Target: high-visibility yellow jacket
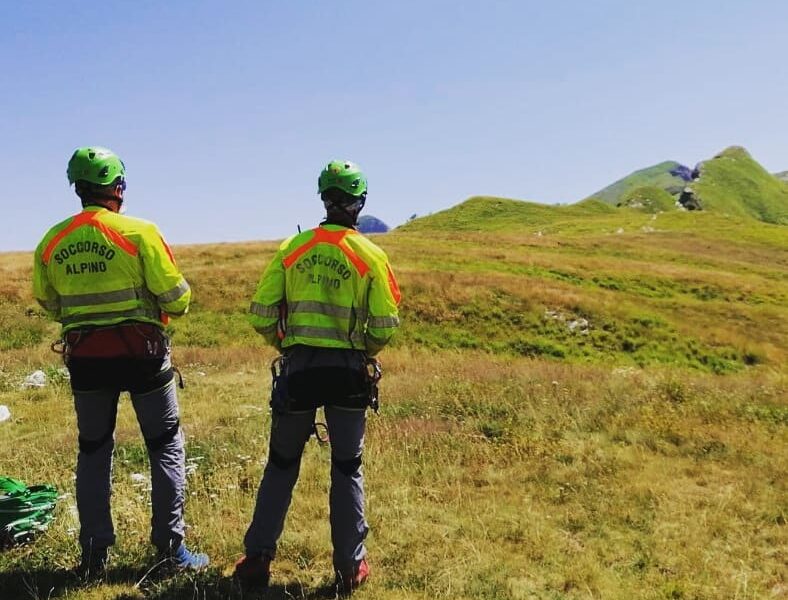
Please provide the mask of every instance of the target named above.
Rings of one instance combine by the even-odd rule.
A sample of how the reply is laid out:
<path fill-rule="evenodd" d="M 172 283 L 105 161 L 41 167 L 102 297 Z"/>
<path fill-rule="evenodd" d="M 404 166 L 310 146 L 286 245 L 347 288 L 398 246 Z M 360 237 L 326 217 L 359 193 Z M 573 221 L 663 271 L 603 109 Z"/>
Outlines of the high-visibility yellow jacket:
<path fill-rule="evenodd" d="M 187 282 L 176 266 L 172 253 L 155 224 L 109 211 L 103 207 L 89 206 L 80 213 L 65 220 L 50 229 L 37 247 L 34 257 L 34 296 L 48 314 L 62 324 L 63 332 L 86 325 L 110 325 L 130 320 L 162 325 L 169 315 L 180 316 L 188 310 L 191 292 Z"/>
<path fill-rule="evenodd" d="M 399 324 L 398 309 L 401 293 L 385 253 L 371 241 L 356 231 L 339 225 L 326 224 L 298 234 L 284 241 L 263 274 L 250 308 L 252 325 L 275 347 L 284 348 L 298 344 L 330 348 L 359 349 L 373 356 L 388 342 Z"/>

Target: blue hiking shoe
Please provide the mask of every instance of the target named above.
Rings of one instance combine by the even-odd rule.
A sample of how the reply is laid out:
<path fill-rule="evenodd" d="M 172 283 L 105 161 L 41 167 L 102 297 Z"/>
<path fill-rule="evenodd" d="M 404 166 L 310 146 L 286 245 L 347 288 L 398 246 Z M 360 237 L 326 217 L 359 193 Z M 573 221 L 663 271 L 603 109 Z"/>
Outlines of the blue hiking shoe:
<path fill-rule="evenodd" d="M 204 553 L 190 552 L 182 542 L 176 550 L 160 552 L 159 559 L 165 567 L 168 567 L 177 571 L 198 571 L 207 567 L 210 561 L 208 555 Z"/>

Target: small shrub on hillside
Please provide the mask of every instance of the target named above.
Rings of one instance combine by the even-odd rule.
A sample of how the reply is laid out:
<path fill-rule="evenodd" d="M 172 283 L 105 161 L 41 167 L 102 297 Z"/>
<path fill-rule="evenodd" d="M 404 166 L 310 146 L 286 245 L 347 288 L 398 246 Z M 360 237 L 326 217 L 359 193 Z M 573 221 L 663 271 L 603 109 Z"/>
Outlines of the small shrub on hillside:
<path fill-rule="evenodd" d="M 522 338 L 509 341 L 505 345 L 508 351 L 522 356 L 535 357 L 543 356 L 557 358 L 564 358 L 567 354 L 567 350 L 562 346 L 550 340 L 537 338 Z"/>
<path fill-rule="evenodd" d="M 679 380 L 674 379 L 670 379 L 659 384 L 657 390 L 660 397 L 672 403 L 680 404 L 686 401 L 688 397 L 688 393 L 687 386 Z"/>
<path fill-rule="evenodd" d="M 49 332 L 57 326 L 46 319 L 43 315 L 36 311 L 22 312 L 20 306 L 2 303 L 0 307 L 0 350 L 7 350 L 33 348 L 45 340 Z"/>

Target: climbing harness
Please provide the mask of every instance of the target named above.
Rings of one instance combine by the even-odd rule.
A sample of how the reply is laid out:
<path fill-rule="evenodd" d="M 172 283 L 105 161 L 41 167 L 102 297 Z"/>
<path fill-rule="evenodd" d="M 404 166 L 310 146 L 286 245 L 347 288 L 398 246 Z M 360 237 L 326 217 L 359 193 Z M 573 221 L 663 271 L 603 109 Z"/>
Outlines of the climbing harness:
<path fill-rule="evenodd" d="M 273 412 L 280 415 L 290 412 L 291 401 L 288 391 L 288 357 L 281 355 L 273 359 L 270 366 L 272 380 L 270 406 Z M 379 411 L 379 391 L 378 384 L 382 376 L 382 368 L 380 363 L 376 358 L 368 357 L 364 364 L 367 389 L 367 404 L 377 415 Z M 330 441 L 328 428 L 326 423 L 316 421 L 313 426 L 313 433 L 318 442 L 325 444 Z"/>
<path fill-rule="evenodd" d="M 103 327 L 82 328 L 69 331 L 62 338 L 52 342 L 49 349 L 62 356 L 64 364 L 68 366 L 71 358 L 122 358 L 145 359 L 161 359 L 171 354 L 171 343 L 169 338 L 158 326 L 135 322 Z M 185 389 L 184 379 L 180 370 L 171 360 L 171 368 L 178 381 L 178 388 Z"/>
<path fill-rule="evenodd" d="M 62 355 L 66 364 L 71 357 L 80 358 L 132 358 L 147 359 L 164 358 L 170 351 L 171 344 L 169 338 L 159 327 L 150 324 L 134 322 L 102 327 L 87 327 L 68 331 L 62 338 L 52 343 L 51 350 Z"/>
<path fill-rule="evenodd" d="M 280 355 L 273 360 L 270 368 L 272 377 L 271 396 L 270 405 L 273 412 L 280 415 L 289 412 L 290 406 L 290 400 L 287 383 L 288 374 L 287 370 L 288 360 L 284 355 Z M 327 423 L 316 421 L 313 425 L 312 432 L 319 443 L 324 444 L 330 443 Z"/>
<path fill-rule="evenodd" d="M 316 421 L 313 425 L 313 433 L 317 441 L 321 444 L 326 444 L 330 442 L 329 431 L 326 423 Z"/>
<path fill-rule="evenodd" d="M 368 404 L 377 415 L 379 412 L 379 393 L 378 384 L 382 376 L 382 368 L 380 363 L 376 358 L 368 357 L 365 364 L 367 378 L 368 392 Z"/>
<path fill-rule="evenodd" d="M 273 360 L 270 367 L 272 378 L 271 395 L 270 406 L 275 413 L 280 414 L 284 414 L 288 412 L 289 404 L 289 397 L 287 387 L 287 358 L 281 354 Z"/>

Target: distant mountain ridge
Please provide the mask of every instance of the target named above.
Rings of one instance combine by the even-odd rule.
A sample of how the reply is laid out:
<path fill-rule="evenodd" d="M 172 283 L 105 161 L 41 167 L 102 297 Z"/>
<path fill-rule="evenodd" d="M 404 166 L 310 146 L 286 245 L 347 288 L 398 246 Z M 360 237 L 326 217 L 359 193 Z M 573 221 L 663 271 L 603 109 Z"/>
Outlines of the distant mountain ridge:
<path fill-rule="evenodd" d="M 616 205 L 629 193 L 638 188 L 645 187 L 653 187 L 665 190 L 671 194 L 677 194 L 681 192 L 691 177 L 692 170 L 676 161 L 665 161 L 656 165 L 638 170 L 620 179 L 588 197 L 600 200 L 609 204 Z M 683 175 L 690 174 L 690 178 Z"/>
<path fill-rule="evenodd" d="M 568 205 L 553 205 L 494 197 L 476 196 L 450 208 L 421 218 L 415 218 L 398 227 L 398 231 L 440 230 L 447 231 L 498 231 L 535 226 L 537 236 L 556 228 L 582 230 L 592 227 L 592 221 L 617 229 L 622 220 L 615 218 L 631 211 L 654 213 L 674 213 L 687 210 L 717 213 L 723 216 L 737 216 L 774 224 L 788 225 L 788 181 L 788 171 L 771 175 L 742 147 L 732 146 L 691 168 L 674 161 L 666 161 L 637 171 L 617 181 L 582 201 Z"/>
<path fill-rule="evenodd" d="M 702 161 L 692 169 L 674 161 L 667 161 L 634 172 L 589 197 L 615 206 L 635 208 L 652 212 L 669 210 L 676 207 L 691 210 L 710 210 L 732 215 L 751 217 L 769 223 L 788 224 L 788 171 L 771 175 L 741 146 L 731 146 L 708 160 Z"/>
<path fill-rule="evenodd" d="M 372 233 L 386 233 L 390 228 L 386 223 L 376 217 L 369 215 L 361 215 L 358 220 L 357 227 L 360 232 L 365 234 Z"/>

